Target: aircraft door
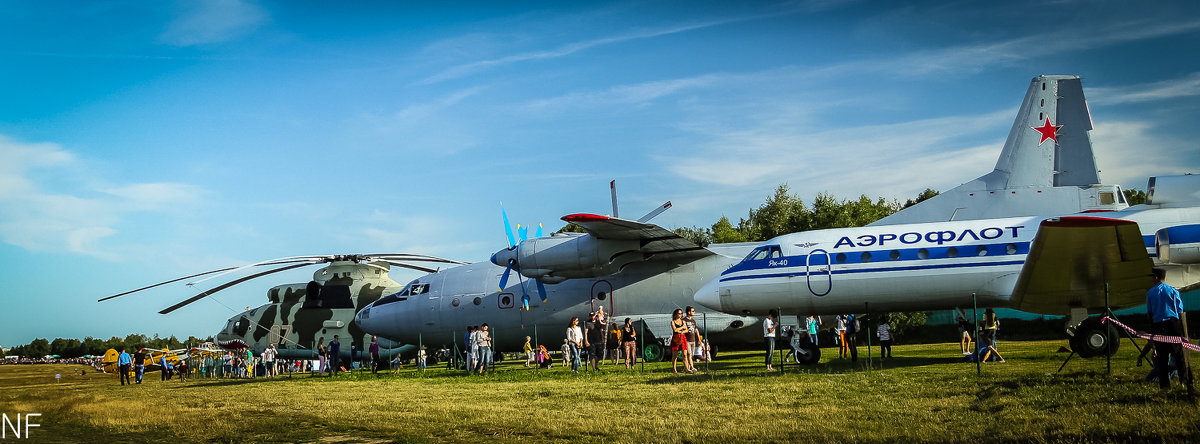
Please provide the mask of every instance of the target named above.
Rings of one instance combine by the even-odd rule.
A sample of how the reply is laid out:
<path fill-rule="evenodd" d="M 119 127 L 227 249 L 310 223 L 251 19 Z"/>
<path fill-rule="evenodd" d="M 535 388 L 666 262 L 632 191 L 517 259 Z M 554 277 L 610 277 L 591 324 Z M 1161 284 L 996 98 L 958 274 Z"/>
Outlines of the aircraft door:
<path fill-rule="evenodd" d="M 831 290 L 832 283 L 831 264 L 829 253 L 821 249 L 811 251 L 806 259 L 806 265 L 807 285 L 810 292 L 816 296 L 826 296 Z"/>
<path fill-rule="evenodd" d="M 603 306 L 609 318 L 613 318 L 615 312 L 613 303 L 612 286 L 608 281 L 600 280 L 594 283 L 591 290 L 591 311 L 593 312 L 599 307 Z"/>

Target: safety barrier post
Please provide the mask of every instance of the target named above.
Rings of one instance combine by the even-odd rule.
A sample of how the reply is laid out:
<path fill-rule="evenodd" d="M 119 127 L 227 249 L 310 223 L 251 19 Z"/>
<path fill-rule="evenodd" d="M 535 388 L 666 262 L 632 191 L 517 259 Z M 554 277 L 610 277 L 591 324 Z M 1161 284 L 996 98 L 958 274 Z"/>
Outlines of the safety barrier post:
<path fill-rule="evenodd" d="M 977 310 L 978 310 L 977 297 L 977 293 L 972 293 L 973 305 L 973 311 L 974 337 L 976 348 L 972 353 L 975 357 L 977 365 L 977 376 L 981 375 L 981 360 L 978 354 L 978 345 L 980 340 L 979 333 L 979 322 Z"/>

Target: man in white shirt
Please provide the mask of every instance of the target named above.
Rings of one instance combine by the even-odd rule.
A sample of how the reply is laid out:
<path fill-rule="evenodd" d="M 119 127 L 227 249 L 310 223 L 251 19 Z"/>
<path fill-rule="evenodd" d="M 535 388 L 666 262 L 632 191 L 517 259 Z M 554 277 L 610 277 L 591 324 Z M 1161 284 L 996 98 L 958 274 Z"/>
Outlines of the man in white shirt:
<path fill-rule="evenodd" d="M 776 327 L 775 319 L 776 313 L 772 308 L 769 312 L 763 324 L 764 334 L 764 339 L 766 347 L 766 351 L 765 362 L 767 371 L 773 371 L 772 360 L 775 347 Z"/>

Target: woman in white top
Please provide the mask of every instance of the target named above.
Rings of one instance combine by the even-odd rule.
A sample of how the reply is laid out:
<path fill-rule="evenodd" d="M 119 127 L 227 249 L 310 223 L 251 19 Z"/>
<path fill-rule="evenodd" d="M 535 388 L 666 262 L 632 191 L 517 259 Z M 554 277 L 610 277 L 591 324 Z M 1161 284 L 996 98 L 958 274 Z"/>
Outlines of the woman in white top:
<path fill-rule="evenodd" d="M 572 317 L 566 332 L 566 337 L 570 350 L 572 371 L 577 372 L 581 362 L 580 350 L 583 344 L 584 339 L 582 330 L 579 325 L 579 317 Z"/>

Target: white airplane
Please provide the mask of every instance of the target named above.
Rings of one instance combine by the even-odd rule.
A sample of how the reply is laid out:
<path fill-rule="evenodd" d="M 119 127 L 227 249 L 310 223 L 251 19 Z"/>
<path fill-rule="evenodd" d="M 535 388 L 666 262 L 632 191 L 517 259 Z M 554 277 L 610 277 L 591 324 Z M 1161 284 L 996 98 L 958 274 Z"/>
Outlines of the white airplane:
<path fill-rule="evenodd" d="M 697 303 L 727 313 L 758 316 L 774 308 L 805 315 L 949 309 L 971 305 L 975 296 L 980 306 L 1013 308 L 1032 313 L 1067 316 L 1074 351 L 1085 357 L 1115 352 L 1119 340 L 1089 314 L 1141 305 L 1151 284 L 1150 271 L 1155 266 L 1167 268 L 1168 283 L 1184 291 L 1200 286 L 1200 176 L 1151 177 L 1147 204 L 1109 212 L 1092 212 L 1052 217 L 1042 216 L 820 230 L 783 235 L 763 243 L 740 262 L 705 284 L 694 296 Z"/>
<path fill-rule="evenodd" d="M 587 235 L 568 233 L 517 241 L 509 231 L 509 248 L 495 253 L 492 260 L 443 270 L 413 281 L 403 291 L 385 297 L 359 312 L 355 320 L 368 333 L 407 343 L 453 343 L 466 326 L 487 322 L 500 338 L 498 348 L 516 349 L 538 324 L 554 338 L 560 341 L 570 316 L 584 316 L 603 304 L 616 321 L 628 316 L 643 324 L 655 338 L 666 338 L 670 310 L 694 304 L 695 289 L 734 266 L 758 244 L 713 244 L 704 248 L 648 221 L 662 208 L 637 221 L 589 214 L 574 214 L 562 219 L 586 228 Z M 1034 77 L 995 170 L 969 183 L 891 216 L 896 223 L 931 222 L 999 217 L 1045 215 L 1097 210 L 1118 210 L 1128 207 L 1118 186 L 1100 185 L 1087 131 L 1092 129 L 1077 76 L 1041 76 Z M 761 311 L 724 310 L 719 304 L 697 310 L 708 319 L 713 341 L 757 340 Z M 1069 150 L 1058 150 L 1047 156 L 1046 139 L 1071 141 Z M 643 352 L 650 357 L 661 355 L 661 345 L 650 343 Z M 1060 165 L 1068 165 L 1079 174 L 1065 175 Z M 507 278 L 516 270 L 518 284 Z M 1039 126 L 1027 126 L 1035 118 Z M 1065 118 L 1067 124 L 1052 123 Z M 536 290 L 537 299 L 528 297 Z"/>

